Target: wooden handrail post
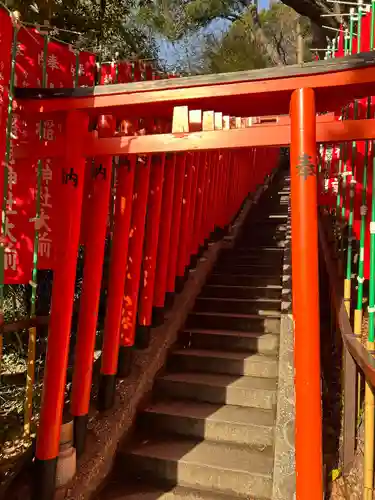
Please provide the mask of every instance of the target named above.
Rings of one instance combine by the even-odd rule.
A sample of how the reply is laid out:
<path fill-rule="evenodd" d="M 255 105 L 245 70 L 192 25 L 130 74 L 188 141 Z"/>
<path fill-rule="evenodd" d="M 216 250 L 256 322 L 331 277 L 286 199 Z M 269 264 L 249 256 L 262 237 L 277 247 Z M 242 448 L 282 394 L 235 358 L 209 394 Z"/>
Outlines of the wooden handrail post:
<path fill-rule="evenodd" d="M 298 500 L 321 500 L 323 496 L 322 455 L 322 420 L 320 374 L 320 347 L 318 261 L 317 194 L 316 155 L 316 120 L 314 91 L 310 89 L 298 89 L 292 94 L 290 111 L 291 119 L 291 200 L 292 222 L 292 264 L 293 310 L 295 329 L 295 375 L 296 409 L 296 487 Z"/>

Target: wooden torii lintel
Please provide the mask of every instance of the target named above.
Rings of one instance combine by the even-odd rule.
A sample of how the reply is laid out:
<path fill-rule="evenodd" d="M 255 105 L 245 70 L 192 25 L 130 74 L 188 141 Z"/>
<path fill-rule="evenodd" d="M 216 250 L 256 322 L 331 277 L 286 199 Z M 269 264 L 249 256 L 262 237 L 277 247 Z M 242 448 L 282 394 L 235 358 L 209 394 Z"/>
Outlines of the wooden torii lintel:
<path fill-rule="evenodd" d="M 239 116 L 280 115 L 289 113 L 290 98 L 295 89 L 302 88 L 313 88 L 315 93 L 317 112 L 334 111 L 350 101 L 371 95 L 375 78 L 375 52 L 368 52 L 325 61 L 316 61 L 302 65 L 295 65 L 215 75 L 205 75 L 167 80 L 149 81 L 74 89 L 16 89 L 16 99 L 21 112 L 41 114 L 70 111 L 74 109 L 83 110 L 94 116 L 105 113 L 113 114 L 127 118 L 154 117 L 171 119 L 174 107 L 186 105 L 190 108 L 206 110 L 211 109 L 220 110 L 224 115 Z"/>

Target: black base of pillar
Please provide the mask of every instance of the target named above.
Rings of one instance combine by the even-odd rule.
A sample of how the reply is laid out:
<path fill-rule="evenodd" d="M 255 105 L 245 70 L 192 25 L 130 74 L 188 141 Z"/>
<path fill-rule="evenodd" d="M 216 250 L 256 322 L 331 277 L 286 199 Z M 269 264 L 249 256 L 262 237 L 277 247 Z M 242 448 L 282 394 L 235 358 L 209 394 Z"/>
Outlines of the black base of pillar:
<path fill-rule="evenodd" d="M 149 347 L 151 336 L 151 326 L 137 325 L 136 329 L 135 340 L 135 348 L 141 350 L 147 349 Z"/>
<path fill-rule="evenodd" d="M 185 276 L 177 276 L 175 282 L 175 289 L 176 293 L 180 293 L 184 287 L 185 281 Z"/>
<path fill-rule="evenodd" d="M 132 351 L 131 347 L 124 346 L 120 346 L 119 351 L 118 364 L 117 377 L 120 378 L 126 378 L 130 375 L 131 371 L 132 363 Z"/>
<path fill-rule="evenodd" d="M 35 457 L 33 475 L 33 479 L 32 500 L 53 500 L 55 496 L 56 475 L 57 461 L 57 456 L 56 458 L 45 460 L 41 460 Z"/>
<path fill-rule="evenodd" d="M 173 292 L 167 292 L 165 296 L 165 310 L 169 310 L 173 308 L 175 297 L 175 293 Z"/>
<path fill-rule="evenodd" d="M 98 395 L 97 407 L 99 411 L 104 411 L 112 408 L 114 404 L 115 395 L 116 379 L 116 375 L 105 375 L 101 374 L 100 377 Z"/>
<path fill-rule="evenodd" d="M 88 415 L 84 415 L 80 416 L 74 416 L 74 446 L 76 450 L 76 454 L 78 459 L 84 453 L 85 449 L 87 431 Z"/>
<path fill-rule="evenodd" d="M 224 238 L 225 234 L 224 229 L 220 227 L 216 227 L 214 233 L 215 241 L 218 241 Z"/>
<path fill-rule="evenodd" d="M 189 268 L 192 269 L 196 268 L 198 261 L 198 254 L 196 254 L 191 256 L 190 261 Z"/>
<path fill-rule="evenodd" d="M 165 312 L 164 308 L 160 307 L 153 307 L 152 316 L 152 323 L 153 327 L 157 327 L 161 326 L 164 322 L 165 316 Z"/>
<path fill-rule="evenodd" d="M 197 259 L 199 260 L 203 255 L 205 251 L 205 249 L 204 245 L 201 245 L 198 250 L 197 255 Z"/>

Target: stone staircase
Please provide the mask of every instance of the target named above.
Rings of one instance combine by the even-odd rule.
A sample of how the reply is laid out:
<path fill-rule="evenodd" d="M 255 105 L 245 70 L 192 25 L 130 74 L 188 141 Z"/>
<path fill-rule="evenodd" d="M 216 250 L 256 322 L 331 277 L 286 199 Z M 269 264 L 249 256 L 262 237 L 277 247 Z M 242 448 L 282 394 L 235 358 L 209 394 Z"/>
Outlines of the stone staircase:
<path fill-rule="evenodd" d="M 104 500 L 140 499 L 187 500 L 271 499 L 273 487 L 274 439 L 278 375 L 278 359 L 281 307 L 283 252 L 288 207 L 285 201 L 287 185 L 282 173 L 275 177 L 270 186 L 250 212 L 234 248 L 222 252 L 211 275 L 198 298 L 174 349 L 170 354 L 166 369 L 155 381 L 151 404 L 139 414 L 133 439 L 120 447 L 112 476 L 97 499 Z"/>

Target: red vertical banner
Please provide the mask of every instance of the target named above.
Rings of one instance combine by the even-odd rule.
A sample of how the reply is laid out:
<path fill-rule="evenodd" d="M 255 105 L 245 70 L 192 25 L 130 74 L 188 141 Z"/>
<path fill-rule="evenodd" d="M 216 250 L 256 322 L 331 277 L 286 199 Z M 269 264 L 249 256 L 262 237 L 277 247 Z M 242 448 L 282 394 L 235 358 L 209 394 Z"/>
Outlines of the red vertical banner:
<path fill-rule="evenodd" d="M 133 67 L 133 80 L 136 81 L 141 81 L 142 79 L 142 73 L 143 65 L 141 62 L 137 61 L 135 61 Z"/>
<path fill-rule="evenodd" d="M 78 87 L 92 87 L 95 85 L 96 63 L 96 58 L 95 54 L 85 51 L 79 52 L 79 64 Z"/>
<path fill-rule="evenodd" d="M 4 267 L 5 271 L 5 283 L 10 284 L 28 283 L 31 279 L 33 258 L 33 250 L 35 230 L 40 225 L 43 218 L 35 219 L 36 212 L 35 201 L 36 173 L 36 163 L 28 160 L 13 160 L 13 148 L 24 142 L 38 140 L 37 120 L 14 112 L 12 122 L 12 139 L 11 150 L 8 168 L 8 183 L 5 222 L 5 233 L 6 243 Z M 18 32 L 15 71 L 15 84 L 20 87 L 27 88 L 39 88 L 42 81 L 42 74 L 44 39 L 36 30 L 21 27 Z"/>
<path fill-rule="evenodd" d="M 56 261 L 56 240 L 59 229 L 59 220 L 62 203 L 60 186 L 63 173 L 63 165 L 61 159 L 47 159 L 42 162 L 41 169 L 40 213 L 38 259 L 38 269 L 54 269 Z M 76 56 L 68 45 L 53 40 L 48 43 L 46 58 L 46 79 L 48 88 L 71 88 L 75 86 L 76 68 Z M 63 116 L 57 114 L 48 116 L 39 125 L 38 133 L 42 133 L 43 141 L 54 141 L 64 136 L 65 132 Z M 71 210 L 70 205 L 66 209 Z"/>
<path fill-rule="evenodd" d="M 112 63 L 103 63 L 100 68 L 100 79 L 99 81 L 100 85 L 105 85 L 112 84 L 116 83 L 116 66 L 114 62 L 110 62 Z"/>
<path fill-rule="evenodd" d="M 12 21 L 6 9 L 0 8 L 0 24 L 1 28 L 0 39 L 1 43 L 0 64 L 0 159 L 2 167 L 0 171 L 0 186 L 1 200 L 3 196 L 4 171 L 3 162 L 5 157 L 7 140 L 8 106 L 9 104 L 9 87 L 11 72 L 11 57 L 12 51 L 13 29 Z"/>
<path fill-rule="evenodd" d="M 17 50 L 15 72 L 15 85 L 18 87 L 40 88 L 42 86 L 43 76 L 44 42 L 44 38 L 37 30 L 20 27 L 17 38 Z"/>
<path fill-rule="evenodd" d="M 28 137 L 27 122 L 14 113 L 12 123 L 12 146 L 8 166 L 7 193 L 5 220 L 5 245 L 4 266 L 5 276 L 4 283 L 9 284 L 27 284 L 31 279 L 32 271 L 35 218 L 35 186 L 36 178 L 35 171 L 27 160 L 15 161 L 13 157 L 13 148 Z"/>
<path fill-rule="evenodd" d="M 56 41 L 50 41 L 48 44 L 46 65 L 47 71 L 47 88 L 70 88 L 74 87 L 76 67 L 76 57 L 70 46 Z"/>
<path fill-rule="evenodd" d="M 118 83 L 127 83 L 132 81 L 132 65 L 129 61 L 118 62 Z"/>

